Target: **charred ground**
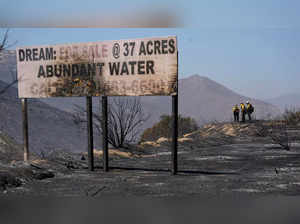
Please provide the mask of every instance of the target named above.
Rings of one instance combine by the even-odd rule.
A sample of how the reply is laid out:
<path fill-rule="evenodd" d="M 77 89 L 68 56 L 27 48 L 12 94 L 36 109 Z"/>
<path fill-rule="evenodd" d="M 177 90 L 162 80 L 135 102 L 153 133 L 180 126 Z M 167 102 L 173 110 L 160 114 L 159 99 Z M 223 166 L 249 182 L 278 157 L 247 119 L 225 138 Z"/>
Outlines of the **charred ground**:
<path fill-rule="evenodd" d="M 11 195 L 44 196 L 48 195 L 63 196 L 91 196 L 112 195 L 164 197 L 194 195 L 202 197 L 213 197 L 224 195 L 300 195 L 300 127 L 288 128 L 290 151 L 285 150 L 279 145 L 274 143 L 270 136 L 260 136 L 261 121 L 247 124 L 233 124 L 229 123 L 208 125 L 203 128 L 179 138 L 179 173 L 175 176 L 170 175 L 170 145 L 167 139 L 161 138 L 154 142 L 145 142 L 126 150 L 110 150 L 110 172 L 106 173 L 102 171 L 101 151 L 95 151 L 96 169 L 93 173 L 88 171 L 85 153 L 72 153 L 60 151 L 54 151 L 45 158 L 34 156 L 30 164 L 22 164 L 22 151 L 20 146 L 16 146 L 11 139 L 1 137 L 1 162 L 0 183 L 3 195 Z M 15 150 L 9 150 L 13 146 Z M 9 157 L 8 151 L 12 153 Z"/>

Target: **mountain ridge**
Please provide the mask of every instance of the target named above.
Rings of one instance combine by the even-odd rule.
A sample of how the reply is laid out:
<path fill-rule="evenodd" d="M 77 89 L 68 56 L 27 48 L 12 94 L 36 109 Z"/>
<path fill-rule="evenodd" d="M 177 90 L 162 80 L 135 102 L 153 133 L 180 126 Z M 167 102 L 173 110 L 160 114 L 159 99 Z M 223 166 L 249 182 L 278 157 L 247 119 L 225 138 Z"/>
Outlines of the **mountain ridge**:
<path fill-rule="evenodd" d="M 277 106 L 283 111 L 286 109 L 296 109 L 300 108 L 300 93 L 291 93 L 289 94 L 285 94 L 280 96 L 265 100 L 265 101 Z"/>

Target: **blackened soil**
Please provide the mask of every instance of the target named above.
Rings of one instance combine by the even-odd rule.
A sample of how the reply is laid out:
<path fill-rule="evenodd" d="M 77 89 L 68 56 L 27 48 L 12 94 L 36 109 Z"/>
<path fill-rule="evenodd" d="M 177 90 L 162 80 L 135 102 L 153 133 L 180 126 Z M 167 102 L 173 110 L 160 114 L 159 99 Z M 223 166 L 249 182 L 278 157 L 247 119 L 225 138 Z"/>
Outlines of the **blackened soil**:
<path fill-rule="evenodd" d="M 184 196 L 215 197 L 223 195 L 300 195 L 300 141 L 293 143 L 290 151 L 283 150 L 280 146 L 270 143 L 266 139 L 253 137 L 235 139 L 229 144 L 214 146 L 199 146 L 195 143 L 183 143 L 179 144 L 178 165 L 179 171 L 177 175 L 172 175 L 170 170 L 171 166 L 171 157 L 169 148 L 167 144 L 155 149 L 151 149 L 153 153 L 135 157 L 115 157 L 110 159 L 110 172 L 103 172 L 101 158 L 96 158 L 95 171 L 87 171 L 87 161 L 80 160 L 81 155 L 72 154 L 67 157 L 50 159 L 39 163 L 39 166 L 52 171 L 56 175 L 52 178 L 27 181 L 19 187 L 9 188 L 4 195 L 49 196 L 82 196 L 97 197 L 105 195 L 122 196 L 146 196 L 155 197 Z M 67 167 L 67 162 L 72 160 L 72 166 Z"/>

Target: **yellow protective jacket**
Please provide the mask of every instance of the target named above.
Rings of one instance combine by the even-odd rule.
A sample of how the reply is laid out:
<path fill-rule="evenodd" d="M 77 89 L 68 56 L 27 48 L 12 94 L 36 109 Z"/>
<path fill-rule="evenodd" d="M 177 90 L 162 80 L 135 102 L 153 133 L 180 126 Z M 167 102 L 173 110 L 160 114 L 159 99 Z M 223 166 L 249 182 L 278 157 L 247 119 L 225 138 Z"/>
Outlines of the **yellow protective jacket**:
<path fill-rule="evenodd" d="M 239 112 L 239 110 L 238 106 L 234 106 L 232 109 L 233 112 Z"/>
<path fill-rule="evenodd" d="M 253 113 L 252 112 L 254 111 L 254 107 L 249 103 L 247 105 L 247 112 Z"/>
<path fill-rule="evenodd" d="M 248 110 L 253 106 L 250 104 L 251 103 L 247 104 L 247 110 Z"/>
<path fill-rule="evenodd" d="M 245 112 L 245 108 L 246 109 L 244 104 L 242 102 L 240 105 L 242 113 L 243 112 Z"/>

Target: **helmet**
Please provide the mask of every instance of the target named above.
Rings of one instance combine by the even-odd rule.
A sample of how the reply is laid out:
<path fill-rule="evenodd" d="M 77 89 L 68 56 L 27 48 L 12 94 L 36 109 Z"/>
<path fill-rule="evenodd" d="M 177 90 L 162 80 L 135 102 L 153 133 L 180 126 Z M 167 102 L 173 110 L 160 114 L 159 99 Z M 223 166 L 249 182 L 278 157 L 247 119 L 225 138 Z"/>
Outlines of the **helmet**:
<path fill-rule="evenodd" d="M 249 104 L 249 101 L 246 101 L 247 104 Z"/>

